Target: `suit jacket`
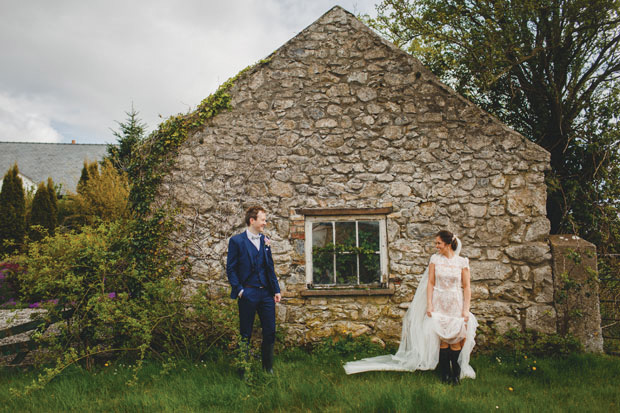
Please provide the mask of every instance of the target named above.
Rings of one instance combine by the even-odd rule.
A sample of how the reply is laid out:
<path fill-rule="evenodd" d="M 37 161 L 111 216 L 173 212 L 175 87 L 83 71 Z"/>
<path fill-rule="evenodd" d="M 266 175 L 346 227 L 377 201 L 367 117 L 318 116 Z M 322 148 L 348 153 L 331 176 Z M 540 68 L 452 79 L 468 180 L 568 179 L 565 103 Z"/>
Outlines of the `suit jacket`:
<path fill-rule="evenodd" d="M 245 284 L 250 276 L 256 269 L 255 256 L 256 248 L 249 239 L 245 231 L 232 237 L 231 237 L 228 244 L 227 263 L 226 270 L 228 279 L 231 286 L 231 298 L 238 298 L 239 292 L 243 289 Z M 265 245 L 265 237 L 261 233 L 260 238 L 260 247 L 259 251 L 264 254 L 266 266 L 266 275 L 268 283 L 266 287 L 272 295 L 280 292 L 280 290 L 274 268 L 274 264 L 271 252 L 271 248 Z"/>

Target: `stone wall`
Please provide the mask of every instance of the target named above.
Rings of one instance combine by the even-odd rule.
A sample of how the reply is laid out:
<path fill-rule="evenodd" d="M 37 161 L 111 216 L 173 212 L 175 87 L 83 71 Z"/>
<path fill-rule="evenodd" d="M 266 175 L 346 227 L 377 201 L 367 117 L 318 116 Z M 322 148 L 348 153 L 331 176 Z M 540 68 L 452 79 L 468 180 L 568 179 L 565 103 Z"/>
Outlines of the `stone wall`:
<path fill-rule="evenodd" d="M 243 212 L 248 205 L 261 204 L 269 211 L 268 232 L 285 300 L 278 307 L 278 324 L 286 329 L 288 341 L 300 343 L 339 333 L 368 333 L 380 340 L 399 340 L 403 316 L 433 250 L 434 233 L 443 228 L 453 231 L 463 240 L 463 255 L 470 258 L 472 279 L 472 310 L 482 323 L 478 342 L 483 342 L 490 327 L 501 333 L 513 326 L 555 331 L 543 316 L 553 307 L 553 282 L 548 237 L 549 223 L 545 216 L 546 189 L 543 176 L 549 165 L 549 154 L 449 89 L 412 57 L 381 38 L 343 9 L 335 7 L 251 70 L 240 77 L 232 91 L 232 110 L 216 116 L 210 125 L 190 136 L 180 151 L 177 162 L 160 187 L 158 201 L 178 208 L 177 218 L 185 227 L 173 236 L 176 250 L 193 264 L 188 284 L 207 283 L 215 295 L 228 292 L 225 264 L 228 237 L 244 229 Z M 387 222 L 389 285 L 380 295 L 308 296 L 305 278 L 303 215 L 297 212 L 305 208 L 371 208 L 392 207 Z"/>
<path fill-rule="evenodd" d="M 33 320 L 36 315 L 46 311 L 42 309 L 15 309 L 11 310 L 5 309 L 0 309 L 0 330 L 3 330 L 7 328 L 23 324 Z M 26 332 L 17 334 L 2 338 L 0 338 L 0 346 L 4 345 L 24 342 L 29 341 L 33 330 Z M 15 355 L 4 355 L 0 354 L 0 365 L 9 364 L 14 359 Z"/>

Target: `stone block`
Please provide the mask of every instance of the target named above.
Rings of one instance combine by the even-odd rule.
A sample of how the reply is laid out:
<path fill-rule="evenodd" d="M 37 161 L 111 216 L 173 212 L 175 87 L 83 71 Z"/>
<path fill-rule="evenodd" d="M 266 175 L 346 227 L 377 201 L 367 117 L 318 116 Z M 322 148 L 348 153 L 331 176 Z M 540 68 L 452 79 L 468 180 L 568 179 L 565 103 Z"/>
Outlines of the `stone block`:
<path fill-rule="evenodd" d="M 512 267 L 498 261 L 486 261 L 472 260 L 470 263 L 471 280 L 504 280 L 510 277 L 513 273 Z"/>
<path fill-rule="evenodd" d="M 512 329 L 516 329 L 520 331 L 522 327 L 518 320 L 513 317 L 499 317 L 494 320 L 492 325 L 495 330 L 496 334 L 502 335 L 506 333 Z"/>
<path fill-rule="evenodd" d="M 356 94 L 359 99 L 363 102 L 368 102 L 377 98 L 377 92 L 372 88 L 367 87 L 363 87 L 358 90 Z"/>
<path fill-rule="evenodd" d="M 407 185 L 405 183 L 399 182 L 395 182 L 390 185 L 390 194 L 393 196 L 398 197 L 402 196 L 406 197 L 411 195 L 411 188 Z"/>
<path fill-rule="evenodd" d="M 557 332 L 556 325 L 556 313 L 555 308 L 549 305 L 540 304 L 536 304 L 527 308 L 525 316 L 526 317 L 525 326 L 527 329 L 531 329 L 540 332 L 549 334 Z"/>
<path fill-rule="evenodd" d="M 529 244 L 506 247 L 505 252 L 510 258 L 521 261 L 533 264 L 537 264 L 541 263 L 549 258 L 548 256 L 550 249 L 547 244 L 539 243 L 531 243 Z"/>
<path fill-rule="evenodd" d="M 504 301 L 518 303 L 523 302 L 525 298 L 524 288 L 520 285 L 512 282 L 504 282 L 504 283 L 490 288 L 490 294 L 494 299 L 498 299 Z"/>
<path fill-rule="evenodd" d="M 525 236 L 525 242 L 536 241 L 542 241 L 547 239 L 549 235 L 550 227 L 550 222 L 546 217 L 542 217 L 537 219 L 532 223 L 528 225 Z"/>

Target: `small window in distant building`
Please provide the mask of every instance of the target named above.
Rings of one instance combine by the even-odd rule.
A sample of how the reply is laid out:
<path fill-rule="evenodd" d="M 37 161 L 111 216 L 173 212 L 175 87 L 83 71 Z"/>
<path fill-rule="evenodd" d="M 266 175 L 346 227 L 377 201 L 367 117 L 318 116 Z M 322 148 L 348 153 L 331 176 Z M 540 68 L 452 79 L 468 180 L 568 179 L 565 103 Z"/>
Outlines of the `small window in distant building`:
<path fill-rule="evenodd" d="M 306 281 L 312 287 L 329 287 L 369 285 L 379 286 L 387 281 L 386 215 L 351 215 L 311 216 L 305 215 L 305 235 Z"/>

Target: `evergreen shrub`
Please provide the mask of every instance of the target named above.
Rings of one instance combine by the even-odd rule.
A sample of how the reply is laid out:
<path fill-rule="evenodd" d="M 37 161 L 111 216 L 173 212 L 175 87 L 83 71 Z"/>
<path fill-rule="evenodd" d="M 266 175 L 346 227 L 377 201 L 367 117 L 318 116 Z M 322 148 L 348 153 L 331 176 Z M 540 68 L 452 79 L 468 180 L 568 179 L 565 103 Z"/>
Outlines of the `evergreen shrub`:
<path fill-rule="evenodd" d="M 10 253 L 16 251 L 23 245 L 26 229 L 25 217 L 26 213 L 25 204 L 25 195 L 23 187 L 23 183 L 19 175 L 19 170 L 17 164 L 10 168 L 4 176 L 0 193 L 0 253 Z"/>

